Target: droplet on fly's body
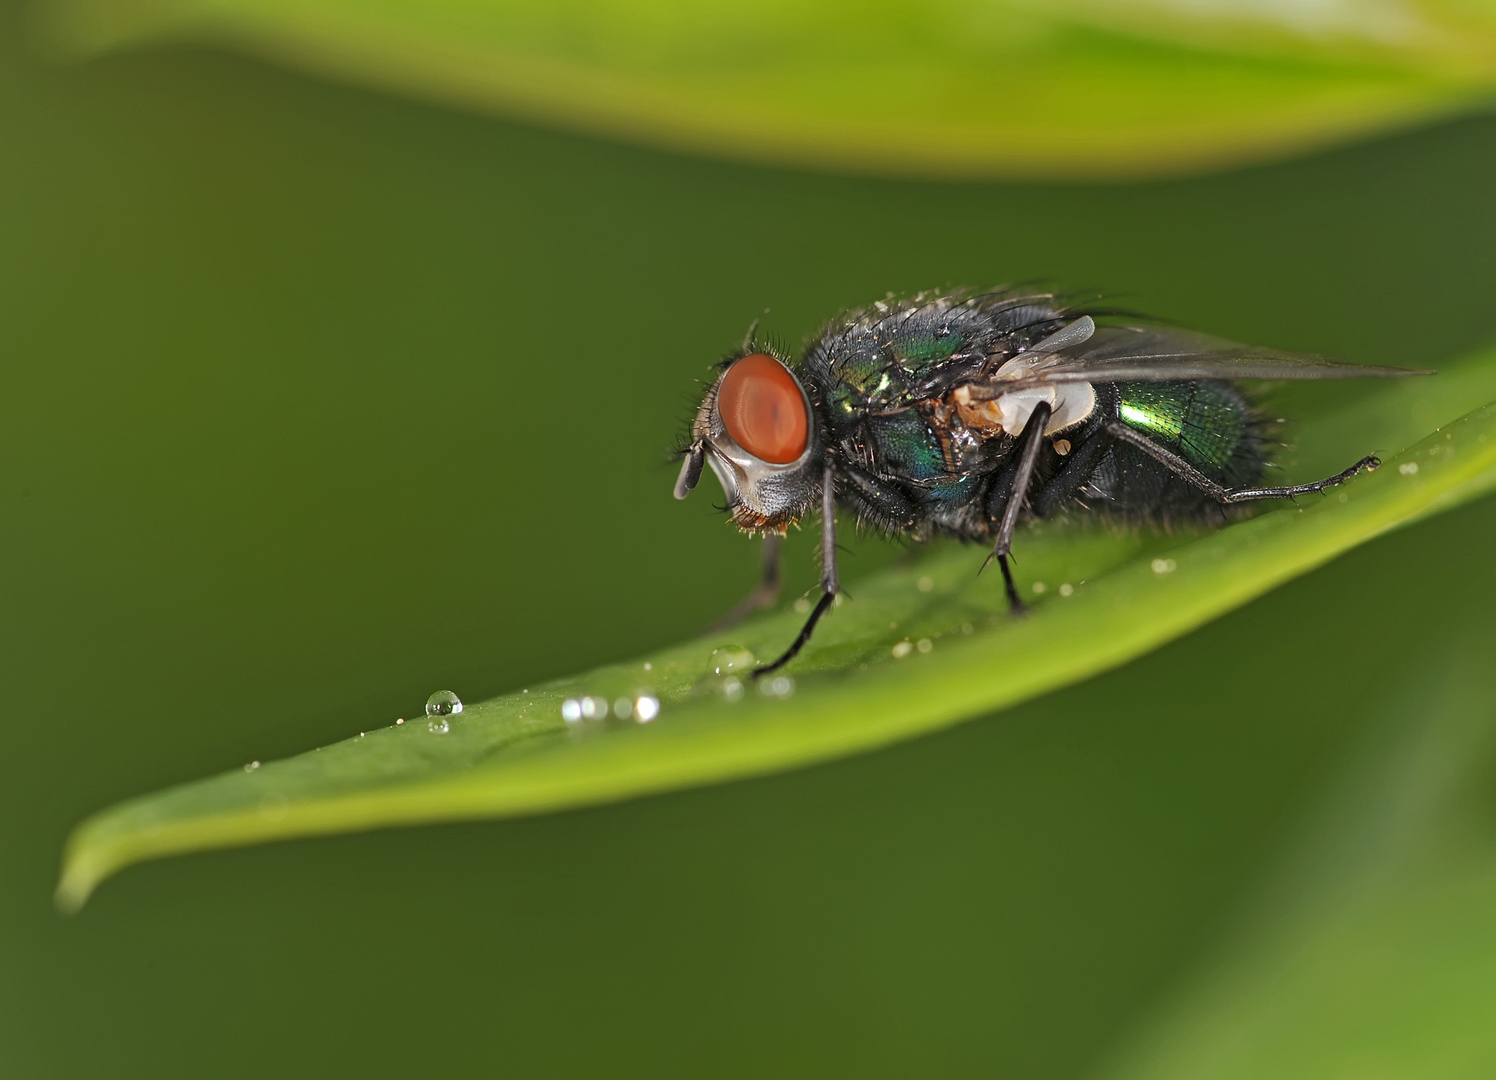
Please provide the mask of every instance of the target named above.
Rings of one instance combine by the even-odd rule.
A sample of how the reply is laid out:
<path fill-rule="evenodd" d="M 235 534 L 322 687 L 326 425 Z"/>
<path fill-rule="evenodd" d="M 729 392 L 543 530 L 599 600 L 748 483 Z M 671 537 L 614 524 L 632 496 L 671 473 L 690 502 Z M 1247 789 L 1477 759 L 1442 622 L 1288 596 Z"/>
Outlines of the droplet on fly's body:
<path fill-rule="evenodd" d="M 712 652 L 709 661 L 710 672 L 718 677 L 743 673 L 753 668 L 756 663 L 756 658 L 750 650 L 740 646 L 733 645 L 720 647 Z"/>

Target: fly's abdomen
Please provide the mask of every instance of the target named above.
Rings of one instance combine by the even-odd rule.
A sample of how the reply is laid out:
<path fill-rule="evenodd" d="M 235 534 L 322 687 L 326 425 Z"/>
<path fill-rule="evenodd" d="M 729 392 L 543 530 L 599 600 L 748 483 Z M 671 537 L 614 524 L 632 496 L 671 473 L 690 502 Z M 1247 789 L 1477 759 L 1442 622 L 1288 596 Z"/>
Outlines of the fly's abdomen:
<path fill-rule="evenodd" d="M 1266 467 L 1261 443 L 1249 404 L 1234 387 L 1220 381 L 1116 383 L 1116 419 L 1228 488 L 1256 484 Z M 1186 515 L 1211 501 L 1141 450 L 1119 443 L 1105 455 L 1090 483 L 1088 493 L 1117 508 L 1143 514 Z"/>

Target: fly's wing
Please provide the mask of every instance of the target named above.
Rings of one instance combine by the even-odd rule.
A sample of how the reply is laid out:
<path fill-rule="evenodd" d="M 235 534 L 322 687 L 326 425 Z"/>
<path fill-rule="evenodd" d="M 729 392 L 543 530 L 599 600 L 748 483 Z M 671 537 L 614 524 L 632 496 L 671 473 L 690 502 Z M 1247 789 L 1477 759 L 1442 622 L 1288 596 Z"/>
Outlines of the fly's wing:
<path fill-rule="evenodd" d="M 987 397 L 1055 383 L 1141 381 L 1170 381 L 1195 379 L 1242 380 L 1309 380 L 1430 374 L 1426 371 L 1341 363 L 1322 357 L 1246 346 L 1170 327 L 1099 327 L 1082 344 L 1011 362 L 981 380 L 981 393 L 973 396 Z M 1032 351 L 1038 355 L 1045 342 Z"/>

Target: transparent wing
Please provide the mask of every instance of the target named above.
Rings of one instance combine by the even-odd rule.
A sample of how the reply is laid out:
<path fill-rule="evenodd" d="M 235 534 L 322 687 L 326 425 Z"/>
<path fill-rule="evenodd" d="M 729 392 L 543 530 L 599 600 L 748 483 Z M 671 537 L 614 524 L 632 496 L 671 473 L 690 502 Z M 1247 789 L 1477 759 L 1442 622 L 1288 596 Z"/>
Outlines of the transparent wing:
<path fill-rule="evenodd" d="M 1099 327 L 1079 345 L 1039 355 L 1046 342 L 980 380 L 984 390 L 997 394 L 1055 383 L 1079 382 L 1166 381 L 1197 379 L 1244 380 L 1310 380 L 1431 374 L 1420 370 L 1348 364 L 1321 357 L 1247 346 L 1170 327 Z"/>

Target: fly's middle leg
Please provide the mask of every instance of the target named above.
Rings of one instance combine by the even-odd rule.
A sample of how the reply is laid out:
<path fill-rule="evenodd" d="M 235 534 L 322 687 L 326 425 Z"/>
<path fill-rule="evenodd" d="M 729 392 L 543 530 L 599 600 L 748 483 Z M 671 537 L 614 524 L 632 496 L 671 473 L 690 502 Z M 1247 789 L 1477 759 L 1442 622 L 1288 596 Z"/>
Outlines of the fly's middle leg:
<path fill-rule="evenodd" d="M 1017 521 L 1035 473 L 1044 430 L 1051 412 L 1050 405 L 1040 402 L 1034 409 L 1024 427 L 1019 462 L 998 528 L 994 549 L 987 561 L 996 559 L 1002 573 L 1006 595 L 1012 611 L 1021 612 L 1025 606 L 1017 590 L 1010 567 L 1011 544 Z"/>

